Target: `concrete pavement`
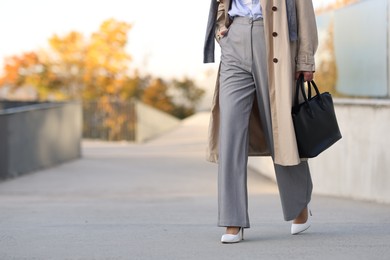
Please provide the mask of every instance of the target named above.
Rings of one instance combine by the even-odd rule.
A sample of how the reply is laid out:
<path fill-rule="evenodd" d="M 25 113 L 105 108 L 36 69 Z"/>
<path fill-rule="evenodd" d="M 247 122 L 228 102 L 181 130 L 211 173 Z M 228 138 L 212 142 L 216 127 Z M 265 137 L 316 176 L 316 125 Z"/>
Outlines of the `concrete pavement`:
<path fill-rule="evenodd" d="M 205 139 L 207 134 L 208 113 L 201 113 L 183 122 L 181 127 L 146 144 L 112 143 L 89 141 L 83 142 L 83 159 L 0 183 L 0 259 L 191 259 L 386 259 L 390 259 L 390 206 L 381 204 L 318 196 L 314 196 L 312 204 L 313 225 L 306 233 L 296 236 L 289 235 L 290 223 L 283 221 L 279 198 L 275 184 L 251 170 L 249 174 L 249 199 L 251 223 L 252 227 L 245 232 L 245 242 L 226 246 L 218 242 L 224 229 L 216 227 L 217 205 L 217 166 L 204 160 Z"/>

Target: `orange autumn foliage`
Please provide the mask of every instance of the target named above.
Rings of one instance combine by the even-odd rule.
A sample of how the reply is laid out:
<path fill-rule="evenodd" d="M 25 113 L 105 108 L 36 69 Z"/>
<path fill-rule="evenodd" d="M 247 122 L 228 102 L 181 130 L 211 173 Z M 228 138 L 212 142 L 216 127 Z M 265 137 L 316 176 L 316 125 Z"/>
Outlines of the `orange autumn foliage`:
<path fill-rule="evenodd" d="M 172 113 L 174 109 L 174 105 L 171 97 L 168 92 L 168 87 L 165 82 L 161 79 L 155 79 L 145 90 L 142 97 L 142 101 L 146 104 L 150 105 L 168 113 Z"/>
<path fill-rule="evenodd" d="M 37 72 L 38 68 L 39 60 L 38 55 L 34 52 L 27 52 L 20 55 L 16 55 L 9 57 L 5 58 L 3 73 L 3 76 L 0 77 L 0 85 L 10 85 L 16 87 L 22 86 L 22 85 L 27 83 L 29 74 Z"/>
<path fill-rule="evenodd" d="M 132 99 L 139 99 L 152 106 L 180 118 L 187 117 L 195 112 L 195 106 L 202 96 L 204 91 L 200 90 L 190 78 L 183 81 L 173 80 L 172 82 L 155 79 L 151 75 L 141 76 L 136 68 L 131 67 L 132 56 L 126 51 L 128 40 L 128 32 L 132 29 L 132 24 L 111 19 L 103 22 L 98 29 L 88 37 L 75 31 L 62 35 L 55 34 L 48 40 L 49 48 L 34 52 L 26 53 L 7 58 L 4 65 L 3 74 L 0 78 L 0 86 L 15 89 L 25 86 L 33 87 L 37 94 L 37 100 L 80 100 L 86 107 L 91 104 L 94 119 L 102 128 L 109 140 L 119 140 L 122 131 L 130 131 L 135 127 L 128 122 L 132 117 L 129 112 Z"/>

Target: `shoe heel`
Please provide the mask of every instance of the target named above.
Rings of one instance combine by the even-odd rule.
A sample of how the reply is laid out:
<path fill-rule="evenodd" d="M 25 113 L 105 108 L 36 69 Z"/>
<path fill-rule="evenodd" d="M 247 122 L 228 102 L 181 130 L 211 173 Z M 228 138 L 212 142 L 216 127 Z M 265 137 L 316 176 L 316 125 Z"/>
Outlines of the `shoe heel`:
<path fill-rule="evenodd" d="M 241 228 L 241 239 L 244 240 L 244 228 Z"/>

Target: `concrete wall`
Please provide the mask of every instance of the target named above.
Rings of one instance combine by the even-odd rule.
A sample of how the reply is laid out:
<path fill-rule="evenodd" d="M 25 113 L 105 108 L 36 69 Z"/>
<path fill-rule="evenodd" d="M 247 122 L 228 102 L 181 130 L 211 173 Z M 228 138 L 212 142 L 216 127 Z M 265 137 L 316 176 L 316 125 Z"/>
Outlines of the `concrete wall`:
<path fill-rule="evenodd" d="M 0 179 L 15 177 L 22 174 L 62 163 L 77 158 L 81 157 L 81 123 L 82 117 L 80 104 L 76 103 L 44 103 L 27 106 L 12 108 L 0 111 Z"/>
<path fill-rule="evenodd" d="M 168 114 L 152 107 L 144 104 L 140 102 L 135 102 L 136 120 L 136 134 L 135 134 L 137 142 L 143 142 L 155 137 L 168 131 L 179 125 L 181 121 L 175 117 Z"/>
<path fill-rule="evenodd" d="M 317 194 L 329 195 L 371 201 L 390 203 L 390 100 L 368 100 L 336 99 L 335 104 L 336 112 L 339 124 L 343 137 L 340 141 L 321 154 L 316 158 L 310 159 L 309 162 L 311 168 L 314 187 L 313 192 Z M 249 161 L 249 167 L 257 170 L 263 174 L 275 180 L 272 160 L 269 158 L 255 157 L 251 157 Z"/>

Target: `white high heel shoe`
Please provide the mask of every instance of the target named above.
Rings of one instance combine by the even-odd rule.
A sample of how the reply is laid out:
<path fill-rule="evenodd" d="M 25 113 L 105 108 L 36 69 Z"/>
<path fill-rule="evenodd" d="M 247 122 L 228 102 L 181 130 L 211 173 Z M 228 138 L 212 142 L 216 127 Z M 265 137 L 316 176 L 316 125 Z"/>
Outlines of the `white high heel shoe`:
<path fill-rule="evenodd" d="M 244 232 L 244 228 L 240 228 L 237 234 L 226 234 L 222 235 L 221 240 L 222 243 L 236 243 L 241 241 L 242 239 L 243 241 Z"/>
<path fill-rule="evenodd" d="M 310 218 L 312 215 L 309 203 L 307 206 L 308 213 L 308 217 L 306 222 L 302 224 L 294 224 L 294 222 L 291 226 L 291 234 L 294 235 L 301 233 L 307 230 L 311 225 L 311 218 Z"/>

